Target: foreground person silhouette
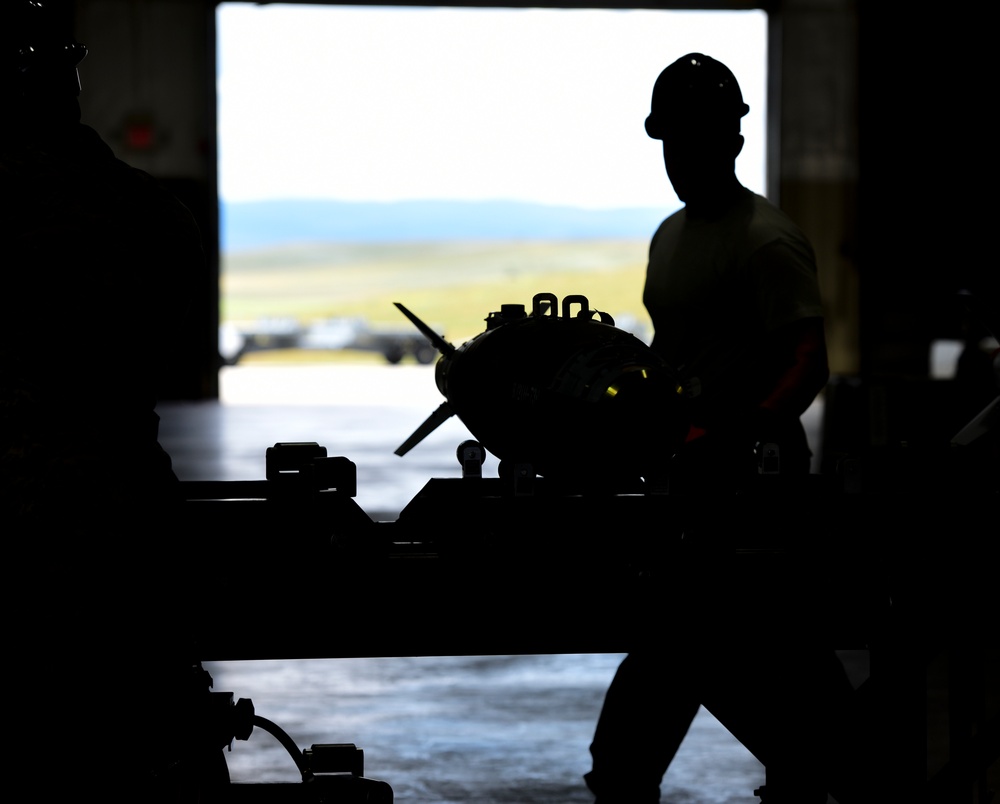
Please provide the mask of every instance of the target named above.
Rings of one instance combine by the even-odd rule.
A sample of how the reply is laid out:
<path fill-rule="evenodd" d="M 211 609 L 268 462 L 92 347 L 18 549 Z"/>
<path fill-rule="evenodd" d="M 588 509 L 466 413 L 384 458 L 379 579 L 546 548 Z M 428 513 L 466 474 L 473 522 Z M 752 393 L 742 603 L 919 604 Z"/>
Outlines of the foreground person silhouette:
<path fill-rule="evenodd" d="M 735 161 L 744 144 L 739 121 L 749 111 L 735 77 L 725 65 L 703 54 L 690 53 L 667 67 L 655 81 L 646 132 L 662 142 L 667 175 L 684 207 L 663 222 L 652 239 L 643 299 L 656 330 L 651 346 L 683 375 L 692 413 L 692 430 L 671 471 L 671 488 L 685 503 L 684 537 L 711 543 L 726 540 L 728 527 L 747 527 L 746 521 L 725 522 L 727 501 L 757 472 L 755 444 L 778 444 L 781 474 L 792 477 L 808 475 L 811 456 L 800 418 L 829 378 L 815 259 L 809 241 L 781 211 L 743 186 L 735 175 Z M 831 784 L 830 755 L 837 750 L 839 715 L 849 704 L 853 690 L 835 653 L 789 618 L 779 623 L 760 601 L 751 578 L 735 587 L 720 579 L 710 546 L 702 563 L 684 568 L 690 575 L 660 599 L 644 638 L 623 661 L 607 693 L 591 747 L 592 769 L 585 777 L 599 804 L 657 804 L 661 781 L 700 706 L 704 705 L 768 768 L 767 804 L 825 804 Z"/>
<path fill-rule="evenodd" d="M 52 0 L 4 0 L 0 14 L 0 239 L 4 308 L 0 322 L 0 522 L 17 582 L 8 588 L 8 654 L 25 685 L 14 702 L 15 766 L 43 798 L 76 797 L 87 791 L 103 801 L 157 800 L 146 784 L 160 768 L 152 767 L 175 736 L 186 699 L 181 691 L 192 671 L 186 602 L 195 565 L 171 519 L 177 502 L 177 479 L 157 439 L 156 395 L 166 353 L 206 268 L 200 233 L 190 212 L 146 174 L 117 159 L 93 129 L 80 122 L 78 65 L 87 49 L 72 37 L 72 3 Z"/>

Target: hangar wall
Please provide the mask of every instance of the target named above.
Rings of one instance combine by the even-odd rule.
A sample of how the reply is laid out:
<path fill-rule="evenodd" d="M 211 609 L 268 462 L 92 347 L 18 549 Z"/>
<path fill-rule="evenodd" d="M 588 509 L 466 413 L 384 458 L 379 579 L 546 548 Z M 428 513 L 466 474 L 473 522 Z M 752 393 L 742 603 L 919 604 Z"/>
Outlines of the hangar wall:
<path fill-rule="evenodd" d="M 776 202 L 804 229 L 816 250 L 825 315 L 831 372 L 836 375 L 855 375 L 860 370 L 859 315 L 857 249 L 858 137 L 857 19 L 851 2 L 785 2 L 775 14 L 771 42 L 774 53 L 772 64 L 778 74 L 777 124 L 770 127 L 779 172 Z"/>
<path fill-rule="evenodd" d="M 200 223 L 208 263 L 201 293 L 193 300 L 192 331 L 176 333 L 183 357 L 165 384 L 164 397 L 172 399 L 213 399 L 218 397 L 218 312 L 219 294 L 217 193 L 215 184 L 214 3 L 203 0 L 76 0 L 76 37 L 90 49 L 80 67 L 82 120 L 96 129 L 120 158 L 156 177 L 191 209 Z"/>

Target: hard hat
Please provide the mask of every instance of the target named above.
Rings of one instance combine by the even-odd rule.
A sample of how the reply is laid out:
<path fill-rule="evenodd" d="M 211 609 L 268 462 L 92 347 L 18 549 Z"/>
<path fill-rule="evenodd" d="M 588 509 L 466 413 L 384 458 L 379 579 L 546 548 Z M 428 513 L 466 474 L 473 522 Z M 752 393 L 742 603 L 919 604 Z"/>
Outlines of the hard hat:
<path fill-rule="evenodd" d="M 646 134 L 655 139 L 662 139 L 666 128 L 675 121 L 682 120 L 691 125 L 705 124 L 736 123 L 749 112 L 749 106 L 744 102 L 738 82 L 729 68 L 715 59 L 700 53 L 690 53 L 676 60 L 659 74 L 653 88 L 650 113 L 645 122 Z"/>

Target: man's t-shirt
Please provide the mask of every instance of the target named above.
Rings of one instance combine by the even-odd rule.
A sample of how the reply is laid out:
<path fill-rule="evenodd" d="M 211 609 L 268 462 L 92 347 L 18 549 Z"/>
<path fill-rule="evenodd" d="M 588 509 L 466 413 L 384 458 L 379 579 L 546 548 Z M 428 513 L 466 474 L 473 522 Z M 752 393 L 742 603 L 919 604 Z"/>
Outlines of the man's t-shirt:
<path fill-rule="evenodd" d="M 693 218 L 683 208 L 663 221 L 652 239 L 643 298 L 656 332 L 651 346 L 688 381 L 697 424 L 708 424 L 735 411 L 753 408 L 768 395 L 777 377 L 785 368 L 767 348 L 766 334 L 798 320 L 822 315 L 815 257 L 809 241 L 786 215 L 760 196 L 747 190 L 725 214 L 714 220 Z"/>

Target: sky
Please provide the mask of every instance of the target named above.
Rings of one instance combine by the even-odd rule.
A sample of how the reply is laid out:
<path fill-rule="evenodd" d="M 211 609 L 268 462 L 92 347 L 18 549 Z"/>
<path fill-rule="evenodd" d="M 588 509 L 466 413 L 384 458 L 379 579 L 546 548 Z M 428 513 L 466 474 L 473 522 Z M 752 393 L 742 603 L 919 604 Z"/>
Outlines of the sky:
<path fill-rule="evenodd" d="M 703 52 L 728 64 L 738 79 L 751 112 L 742 120 L 746 145 L 736 164 L 739 177 L 750 189 L 765 192 L 766 16 L 764 12 L 350 7 L 222 2 L 218 9 L 219 179 L 222 202 L 293 198 L 381 201 L 425 199 L 515 200 L 590 208 L 678 206 L 663 168 L 660 142 L 647 138 L 643 126 L 655 77 L 668 64 L 688 52 Z"/>

